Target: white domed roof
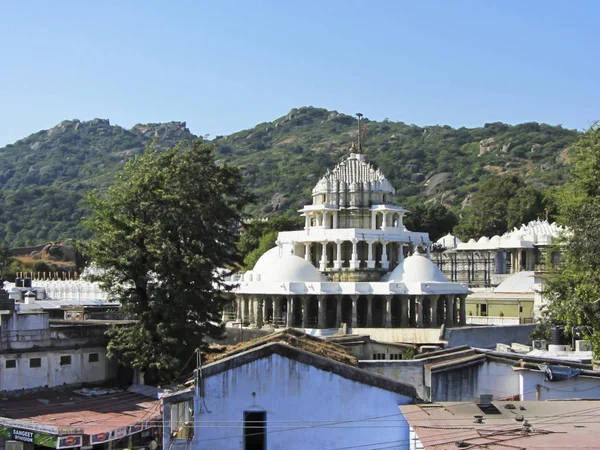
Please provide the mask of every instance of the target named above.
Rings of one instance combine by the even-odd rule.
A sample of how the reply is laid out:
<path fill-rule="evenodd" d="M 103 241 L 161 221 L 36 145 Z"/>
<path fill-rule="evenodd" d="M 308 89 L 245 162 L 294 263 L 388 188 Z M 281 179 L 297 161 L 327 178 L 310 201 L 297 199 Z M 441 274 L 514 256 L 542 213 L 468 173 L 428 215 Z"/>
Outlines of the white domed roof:
<path fill-rule="evenodd" d="M 534 284 L 534 271 L 522 271 L 514 274 L 507 278 L 494 289 L 494 292 L 503 293 L 523 293 L 534 292 L 533 286 Z"/>
<path fill-rule="evenodd" d="M 450 249 L 456 248 L 456 246 L 462 242 L 460 239 L 454 236 L 450 233 L 447 234 L 447 235 L 441 238 L 436 242 L 437 244 L 442 246 L 443 248 Z"/>
<path fill-rule="evenodd" d="M 318 282 L 325 281 L 321 274 L 314 266 L 304 259 L 292 254 L 284 254 L 278 246 L 264 253 L 259 259 L 251 273 L 260 275 L 260 281 L 275 282 Z"/>
<path fill-rule="evenodd" d="M 387 276 L 386 277 L 387 280 L 392 282 L 415 283 L 438 282 L 446 283 L 447 280 L 438 267 L 425 256 L 416 253 L 408 257 Z"/>

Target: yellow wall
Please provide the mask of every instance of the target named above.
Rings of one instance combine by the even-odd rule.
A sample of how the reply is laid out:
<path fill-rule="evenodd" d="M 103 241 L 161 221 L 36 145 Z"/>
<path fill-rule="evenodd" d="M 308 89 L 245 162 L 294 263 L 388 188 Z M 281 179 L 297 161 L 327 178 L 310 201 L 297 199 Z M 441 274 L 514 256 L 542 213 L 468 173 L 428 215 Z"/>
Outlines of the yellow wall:
<path fill-rule="evenodd" d="M 533 300 L 509 300 L 505 299 L 499 300 L 488 299 L 484 300 L 480 299 L 469 299 L 467 296 L 466 303 L 466 307 L 467 315 L 480 316 L 482 315 L 481 311 L 482 311 L 481 305 L 483 304 L 487 305 L 487 316 L 500 316 L 501 311 L 505 317 L 519 317 L 529 319 L 533 318 Z M 522 312 L 519 313 L 519 306 L 522 306 Z"/>

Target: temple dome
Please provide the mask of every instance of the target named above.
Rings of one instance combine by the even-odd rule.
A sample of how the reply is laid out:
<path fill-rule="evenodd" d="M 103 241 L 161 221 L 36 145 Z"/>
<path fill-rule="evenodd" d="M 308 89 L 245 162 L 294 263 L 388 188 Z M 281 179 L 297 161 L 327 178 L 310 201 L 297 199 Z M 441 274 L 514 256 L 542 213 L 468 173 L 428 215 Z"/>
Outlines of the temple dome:
<path fill-rule="evenodd" d="M 436 243 L 437 244 L 446 249 L 452 249 L 456 248 L 457 245 L 462 243 L 462 241 L 458 238 L 454 236 L 450 233 L 447 234 L 447 235 L 439 239 Z"/>
<path fill-rule="evenodd" d="M 320 282 L 325 281 L 321 274 L 314 266 L 304 259 L 290 253 L 284 254 L 278 246 L 267 251 L 260 257 L 252 271 L 253 275 L 260 275 L 260 281 L 273 282 Z"/>
<path fill-rule="evenodd" d="M 502 281 L 494 290 L 494 292 L 503 293 L 525 293 L 534 292 L 534 288 L 535 280 L 533 271 L 522 271 L 514 274 Z"/>
<path fill-rule="evenodd" d="M 446 283 L 447 280 L 438 267 L 425 256 L 415 253 L 404 260 L 402 264 L 398 265 L 390 274 L 385 277 L 387 281 L 402 283 L 416 283 L 439 282 Z"/>

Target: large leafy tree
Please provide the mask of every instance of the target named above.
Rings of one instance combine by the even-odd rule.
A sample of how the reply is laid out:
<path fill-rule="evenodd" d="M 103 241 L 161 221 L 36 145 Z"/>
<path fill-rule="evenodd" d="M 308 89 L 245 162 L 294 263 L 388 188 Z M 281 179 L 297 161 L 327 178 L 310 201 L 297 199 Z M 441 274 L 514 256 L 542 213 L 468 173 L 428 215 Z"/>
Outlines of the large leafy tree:
<path fill-rule="evenodd" d="M 545 312 L 550 323 L 560 322 L 565 324 L 568 330 L 575 326 L 586 325 L 591 326 L 592 332 L 589 336 L 596 357 L 600 356 L 600 128 L 595 126 L 582 136 L 570 153 L 570 173 L 568 182 L 557 192 L 557 201 L 560 223 L 569 228 L 560 245 L 561 263 L 553 266 L 544 283 L 544 295 L 547 301 Z"/>
<path fill-rule="evenodd" d="M 133 368 L 152 369 L 162 378 L 170 376 L 179 369 L 194 349 L 202 345 L 204 335 L 219 331 L 220 313 L 227 287 L 218 268 L 231 267 L 239 262 L 236 246 L 235 228 L 242 218 L 242 209 L 250 199 L 242 185 L 239 170 L 229 165 L 216 165 L 212 145 L 199 140 L 188 146 L 179 146 L 162 152 L 150 147 L 144 154 L 129 161 L 112 186 L 102 195 L 95 191 L 89 197 L 92 213 L 85 223 L 94 236 L 84 246 L 85 255 L 98 267 L 96 278 L 112 297 L 119 300 L 125 313 L 135 320 L 134 325 L 114 327 L 110 332 L 109 352 L 125 365 Z"/>
<path fill-rule="evenodd" d="M 437 204 L 429 203 L 426 204 L 420 203 L 408 207 L 409 212 L 404 219 L 404 224 L 409 230 L 429 233 L 431 241 L 435 242 L 441 237 L 450 232 L 458 222 L 456 215 L 443 204 L 435 203 Z"/>
<path fill-rule="evenodd" d="M 521 177 L 509 175 L 488 179 L 473 196 L 471 204 L 464 211 L 463 215 L 454 231 L 463 239 L 474 238 L 485 236 L 501 235 L 509 230 L 522 224 L 543 216 L 545 214 L 542 194 L 535 187 L 525 184 Z"/>

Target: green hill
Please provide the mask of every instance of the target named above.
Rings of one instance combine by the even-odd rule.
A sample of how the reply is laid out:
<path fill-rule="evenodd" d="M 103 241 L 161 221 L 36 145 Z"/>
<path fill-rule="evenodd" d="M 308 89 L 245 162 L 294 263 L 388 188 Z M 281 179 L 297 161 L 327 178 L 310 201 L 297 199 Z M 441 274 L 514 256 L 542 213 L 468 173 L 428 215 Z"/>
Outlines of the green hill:
<path fill-rule="evenodd" d="M 107 120 L 96 119 L 88 122 L 64 121 L 50 130 L 42 131 L 0 149 L 0 241 L 5 240 L 12 246 L 31 244 L 67 238 L 85 238 L 85 232 L 78 223 L 85 212 L 82 200 L 84 193 L 92 187 L 106 187 L 129 158 L 143 151 L 144 146 L 157 139 L 159 146 L 170 147 L 181 141 L 195 138 L 183 122 L 137 125 L 130 129 L 110 125 Z M 578 132 L 544 124 L 529 123 L 512 126 L 500 123 L 487 124 L 483 127 L 454 129 L 447 126 L 419 126 L 389 121 L 377 122 L 366 119 L 365 123 L 368 130 L 363 147 L 368 159 L 382 170 L 397 189 L 397 202 L 406 205 L 418 200 L 438 201 L 457 209 L 482 180 L 504 173 L 518 173 L 539 188 L 560 183 L 565 174 L 566 149 L 580 136 Z M 356 121 L 354 117 L 319 108 L 303 107 L 292 111 L 284 117 L 228 136 L 218 136 L 214 140 L 218 147 L 217 157 L 244 167 L 245 181 L 257 195 L 258 201 L 249 212 L 256 216 L 277 215 L 289 210 L 294 211 L 309 201 L 312 187 L 325 171 L 336 164 L 356 137 Z"/>

